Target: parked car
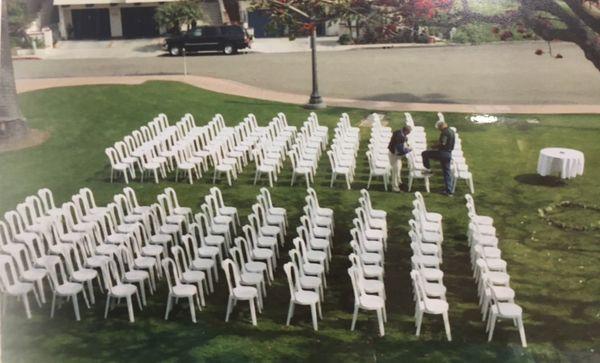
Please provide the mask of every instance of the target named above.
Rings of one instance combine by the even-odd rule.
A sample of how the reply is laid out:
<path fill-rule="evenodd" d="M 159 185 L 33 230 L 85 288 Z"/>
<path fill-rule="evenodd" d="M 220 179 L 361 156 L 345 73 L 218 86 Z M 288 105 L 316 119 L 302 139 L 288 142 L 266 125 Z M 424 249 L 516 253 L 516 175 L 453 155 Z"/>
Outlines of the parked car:
<path fill-rule="evenodd" d="M 170 55 L 175 56 L 182 55 L 185 50 L 186 53 L 200 51 L 220 51 L 227 55 L 234 54 L 240 49 L 250 48 L 251 38 L 241 26 L 228 25 L 226 26 L 204 26 L 196 27 L 180 35 L 166 38 L 163 44 L 163 48 L 168 51 Z"/>

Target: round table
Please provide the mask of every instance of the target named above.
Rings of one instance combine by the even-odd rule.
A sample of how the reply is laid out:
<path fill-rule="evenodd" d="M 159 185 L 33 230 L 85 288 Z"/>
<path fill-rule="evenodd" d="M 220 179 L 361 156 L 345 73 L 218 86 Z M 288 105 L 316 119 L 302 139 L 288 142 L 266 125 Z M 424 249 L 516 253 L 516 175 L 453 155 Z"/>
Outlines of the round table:
<path fill-rule="evenodd" d="M 541 149 L 538 161 L 537 172 L 543 176 L 559 174 L 561 179 L 570 179 L 583 174 L 584 168 L 584 154 L 580 151 L 572 149 L 555 147 Z"/>

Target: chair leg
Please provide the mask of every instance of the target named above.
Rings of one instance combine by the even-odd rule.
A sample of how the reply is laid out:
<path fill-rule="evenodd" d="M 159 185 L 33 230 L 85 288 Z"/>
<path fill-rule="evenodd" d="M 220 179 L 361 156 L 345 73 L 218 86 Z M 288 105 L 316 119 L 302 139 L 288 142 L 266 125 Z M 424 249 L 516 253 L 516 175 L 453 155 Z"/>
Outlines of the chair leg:
<path fill-rule="evenodd" d="M 286 326 L 289 326 L 291 319 L 294 313 L 295 308 L 295 304 L 294 304 L 293 300 L 290 300 L 290 301 L 287 318 L 286 322 Z"/>
<path fill-rule="evenodd" d="M 443 315 L 444 324 L 447 338 L 448 341 L 452 341 L 450 325 L 449 321 L 448 312 L 444 312 Z"/>
<path fill-rule="evenodd" d="M 172 307 L 172 296 L 170 294 L 168 295 L 167 306 L 165 311 L 165 315 L 164 319 L 167 320 L 168 320 L 168 318 L 170 311 Z"/>
<path fill-rule="evenodd" d="M 256 314 L 255 307 L 254 299 L 253 298 L 249 300 L 249 301 L 251 316 L 253 326 L 256 326 L 257 324 Z"/>
<path fill-rule="evenodd" d="M 106 319 L 108 314 L 110 303 L 110 296 L 107 294 L 105 306 L 105 310 L 104 317 Z"/>
<path fill-rule="evenodd" d="M 519 332 L 521 340 L 522 345 L 524 348 L 527 347 L 527 343 L 525 333 L 523 324 L 522 317 L 519 317 L 517 320 Z"/>
<path fill-rule="evenodd" d="M 194 296 L 191 296 L 188 298 L 189 302 L 189 309 L 190 307 L 191 318 L 194 323 L 196 323 L 195 306 L 194 300 Z"/>
<path fill-rule="evenodd" d="M 351 331 L 354 331 L 357 319 L 358 314 L 359 306 L 358 304 L 355 304 L 354 309 L 352 321 L 351 326 Z"/>
<path fill-rule="evenodd" d="M 136 290 L 135 295 L 136 295 L 136 299 L 138 303 L 138 308 L 139 306 L 140 311 L 143 310 L 142 301 L 141 302 L 139 291 Z"/>
<path fill-rule="evenodd" d="M 421 324 L 422 326 L 423 313 L 420 309 L 417 313 L 416 320 L 416 335 L 417 337 L 420 336 Z"/>
<path fill-rule="evenodd" d="M 312 318 L 313 326 L 314 331 L 318 331 L 318 327 L 317 314 L 316 304 L 312 304 L 311 307 L 311 314 Z"/>
<path fill-rule="evenodd" d="M 489 327 L 488 342 L 490 342 L 492 340 L 494 328 L 495 328 L 496 318 L 497 318 L 495 314 L 492 313 L 490 316 Z"/>
<path fill-rule="evenodd" d="M 75 313 L 76 321 L 80 321 L 80 314 L 79 310 L 77 294 L 76 294 L 71 297 L 72 299 L 74 311 Z"/>
<path fill-rule="evenodd" d="M 27 318 L 30 319 L 31 319 L 31 311 L 29 302 L 27 294 L 23 295 L 23 302 L 25 309 Z M 53 311 L 52 314 L 53 316 Z"/>
<path fill-rule="evenodd" d="M 384 327 L 383 314 L 382 310 L 380 309 L 381 310 L 377 310 L 377 314 L 379 329 L 379 334 L 382 338 L 385 334 Z"/>
<path fill-rule="evenodd" d="M 93 288 L 93 280 L 89 280 L 91 281 L 88 281 L 88 289 L 90 296 L 90 300 L 92 304 L 95 304 L 95 298 Z"/>
<path fill-rule="evenodd" d="M 228 322 L 230 313 L 232 308 L 233 298 L 230 294 L 228 301 L 226 313 L 225 322 Z"/>
<path fill-rule="evenodd" d="M 128 310 L 129 320 L 132 324 L 135 321 L 134 316 L 133 310 L 133 306 L 131 296 L 127 296 L 126 299 L 127 308 Z"/>

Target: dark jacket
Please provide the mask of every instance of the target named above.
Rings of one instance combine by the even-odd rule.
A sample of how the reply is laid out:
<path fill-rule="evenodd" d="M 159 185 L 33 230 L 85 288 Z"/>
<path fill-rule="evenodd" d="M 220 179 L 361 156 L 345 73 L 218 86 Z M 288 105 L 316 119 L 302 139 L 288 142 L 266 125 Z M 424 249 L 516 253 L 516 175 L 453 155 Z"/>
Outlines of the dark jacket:
<path fill-rule="evenodd" d="M 407 137 L 402 130 L 398 130 L 393 133 L 390 142 L 388 146 L 388 150 L 392 153 L 402 156 L 410 152 L 410 148 L 404 147 L 407 141 Z"/>

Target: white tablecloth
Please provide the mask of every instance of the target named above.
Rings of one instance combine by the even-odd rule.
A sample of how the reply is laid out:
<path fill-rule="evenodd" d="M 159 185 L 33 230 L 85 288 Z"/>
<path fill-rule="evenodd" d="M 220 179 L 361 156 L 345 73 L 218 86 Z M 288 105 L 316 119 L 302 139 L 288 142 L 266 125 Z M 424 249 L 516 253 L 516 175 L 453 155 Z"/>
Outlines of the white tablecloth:
<path fill-rule="evenodd" d="M 562 179 L 570 179 L 583 174 L 584 168 L 584 154 L 577 150 L 565 148 L 550 147 L 542 149 L 539 156 L 537 170 L 538 174 L 543 176 L 559 174 Z"/>

